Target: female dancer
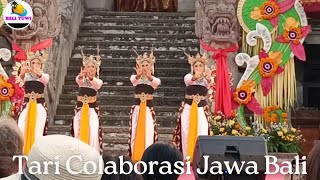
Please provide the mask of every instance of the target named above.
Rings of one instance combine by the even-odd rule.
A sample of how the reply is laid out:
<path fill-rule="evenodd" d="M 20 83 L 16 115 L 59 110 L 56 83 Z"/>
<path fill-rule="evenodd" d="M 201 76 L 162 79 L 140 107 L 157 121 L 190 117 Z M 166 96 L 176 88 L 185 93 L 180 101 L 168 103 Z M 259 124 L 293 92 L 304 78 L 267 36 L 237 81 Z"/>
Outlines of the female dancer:
<path fill-rule="evenodd" d="M 47 134 L 47 128 L 48 122 L 46 105 L 45 104 L 44 91 L 45 87 L 49 80 L 49 75 L 43 72 L 44 64 L 48 57 L 48 55 L 42 50 L 48 47 L 52 44 L 52 39 L 49 39 L 38 44 L 33 46 L 32 48 L 28 48 L 27 52 L 23 52 L 23 50 L 15 44 L 15 48 L 19 49 L 18 51 L 26 54 L 27 58 L 22 64 L 21 71 L 19 75 L 20 79 L 24 82 L 25 93 L 24 97 L 24 101 L 21 112 L 18 119 L 18 127 L 22 130 L 24 137 L 24 146 L 23 151 L 24 155 L 28 155 L 30 150 L 36 139 Z"/>
<path fill-rule="evenodd" d="M 130 79 L 132 83 L 135 88 L 135 100 L 131 110 L 130 116 L 130 120 L 129 147 L 129 155 L 134 162 L 140 161 L 142 157 L 144 150 L 157 141 L 157 136 L 156 123 L 155 112 L 153 106 L 153 94 L 155 90 L 161 83 L 160 79 L 153 76 L 154 70 L 155 58 L 152 51 L 148 57 L 148 53 L 144 53 L 144 55 L 139 55 L 136 59 L 137 64 L 135 69 L 136 71 L 136 75 L 132 75 Z"/>
<path fill-rule="evenodd" d="M 71 124 L 71 134 L 72 136 L 81 140 L 97 150 L 101 154 L 103 153 L 102 142 L 102 130 L 100 125 L 99 114 L 99 108 L 97 102 L 97 92 L 102 87 L 103 81 L 99 77 L 99 69 L 101 62 L 101 58 L 99 54 L 99 47 L 97 50 L 97 55 L 85 56 L 81 48 L 83 60 L 83 67 L 80 72 L 78 76 L 76 77 L 76 81 L 79 86 L 79 92 L 77 98 L 77 104 L 75 108 L 75 115 L 72 123 Z"/>
<path fill-rule="evenodd" d="M 189 155 L 191 161 L 193 158 L 193 153 L 196 142 L 199 135 L 209 135 L 210 130 L 209 127 L 209 107 L 206 100 L 207 93 L 210 86 L 211 80 L 210 70 L 206 68 L 206 64 L 208 59 L 204 54 L 202 57 L 198 53 L 196 57 L 188 55 L 188 61 L 191 66 L 191 73 L 184 76 L 184 80 L 186 85 L 186 93 L 184 102 L 182 102 L 179 112 L 177 122 L 177 126 L 174 133 L 173 140 L 174 145 L 182 152 L 185 160 Z"/>

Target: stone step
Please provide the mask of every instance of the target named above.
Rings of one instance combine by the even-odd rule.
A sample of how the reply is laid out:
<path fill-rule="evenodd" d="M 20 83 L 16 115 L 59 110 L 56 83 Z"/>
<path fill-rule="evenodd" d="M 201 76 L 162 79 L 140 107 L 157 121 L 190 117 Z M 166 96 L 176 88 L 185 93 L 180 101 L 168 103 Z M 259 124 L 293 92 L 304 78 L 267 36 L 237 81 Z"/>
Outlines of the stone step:
<path fill-rule="evenodd" d="M 103 131 L 103 135 L 104 143 L 117 144 L 126 144 L 128 143 L 129 133 L 129 127 L 123 131 L 119 133 L 104 133 Z M 159 133 L 161 134 L 157 137 L 160 138 L 157 140 L 164 142 L 164 141 L 168 141 L 172 140 L 173 132 L 173 131 L 169 134 L 165 134 Z M 60 131 L 61 133 L 66 135 L 70 135 L 69 128 L 68 131 L 62 132 Z M 54 132 L 55 131 L 50 131 L 50 134 L 53 134 Z M 116 140 L 118 139 L 119 141 Z"/>
<path fill-rule="evenodd" d="M 127 115 L 120 116 L 106 115 L 101 115 L 100 118 L 101 123 L 105 126 L 129 126 L 129 123 L 130 119 L 129 114 Z M 175 127 L 176 125 L 176 121 L 177 117 L 175 116 L 156 116 L 157 125 L 160 127 Z M 54 118 L 54 123 L 57 125 L 70 125 L 72 120 L 73 120 L 74 115 L 55 115 Z"/>
<path fill-rule="evenodd" d="M 109 95 L 107 94 L 114 95 L 125 95 L 134 91 L 135 87 L 133 86 L 113 86 L 103 85 L 101 89 L 99 90 L 100 94 L 104 94 Z M 161 87 L 160 85 L 160 87 L 156 89 L 155 93 L 158 95 L 167 94 L 183 94 L 185 89 L 180 87 Z M 76 85 L 64 85 L 63 88 L 63 94 L 77 94 L 79 89 L 80 88 Z"/>
<path fill-rule="evenodd" d="M 107 88 L 103 88 L 99 90 L 99 96 L 104 95 L 116 95 L 118 96 L 132 94 L 132 95 L 134 94 L 134 90 L 124 90 L 120 91 L 114 90 L 108 90 Z M 172 97 L 170 96 L 177 97 L 181 97 L 185 94 L 184 93 L 183 91 L 155 91 L 153 95 L 155 96 L 153 97 L 168 97 L 166 96 Z M 74 96 L 78 94 L 78 88 L 70 91 L 66 89 L 63 89 L 63 94 Z M 184 88 L 182 88 L 180 89 L 184 90 Z"/>
<path fill-rule="evenodd" d="M 130 90 L 116 91 L 117 90 L 112 91 L 108 91 L 104 88 L 103 88 L 99 90 L 99 96 L 104 95 L 114 95 L 119 96 L 131 94 L 133 98 L 134 90 Z M 172 97 L 170 96 L 177 97 L 183 97 L 184 93 L 185 92 L 179 91 L 174 91 L 170 92 L 166 91 L 157 91 L 153 94 L 155 98 L 156 97 L 168 97 L 166 96 Z M 78 90 L 72 90 L 72 92 L 67 92 L 62 94 L 64 94 L 74 96 L 78 94 Z M 64 92 L 67 90 L 63 90 Z"/>
<path fill-rule="evenodd" d="M 124 127 L 110 126 L 108 127 L 104 126 L 102 127 L 103 133 L 103 141 L 104 151 L 112 155 L 127 155 L 128 151 L 128 141 L 129 127 Z M 171 143 L 173 131 L 173 128 L 160 128 L 162 127 L 158 128 L 158 141 L 160 142 L 167 143 Z M 50 125 L 49 128 L 48 135 L 59 134 L 66 135 L 70 136 L 70 127 L 68 126 L 56 125 Z"/>
<path fill-rule="evenodd" d="M 129 126 L 121 126 L 123 127 L 115 126 L 102 126 L 102 130 L 104 134 L 112 133 L 116 134 L 120 134 L 125 132 L 125 133 L 129 130 Z M 70 126 L 62 125 L 49 125 L 48 131 L 51 132 L 56 132 L 60 134 L 68 132 L 69 134 Z M 174 129 L 169 127 L 160 127 L 157 129 L 159 134 L 172 134 Z"/>
<path fill-rule="evenodd" d="M 126 144 L 128 142 L 129 134 L 129 127 L 127 130 L 122 132 L 123 133 L 104 133 L 104 138 L 107 142 L 109 139 L 109 142 L 116 138 L 122 139 L 126 139 L 126 142 L 119 142 L 119 144 Z M 160 136 L 158 136 L 160 141 L 165 141 L 172 140 L 173 132 L 173 131 L 169 134 L 160 134 Z"/>
<path fill-rule="evenodd" d="M 170 55 L 179 55 L 183 57 L 185 57 L 184 51 L 183 48 L 172 48 L 175 50 L 158 50 L 157 48 L 152 48 L 151 46 L 149 50 L 154 49 L 153 53 L 156 58 L 159 55 L 167 55 L 167 58 L 173 57 Z M 100 49 L 100 54 L 109 55 L 118 54 L 123 55 L 127 55 L 136 56 L 135 52 L 131 49 L 113 49 L 103 48 L 105 49 Z M 91 48 L 85 47 L 83 48 L 83 52 L 86 54 L 95 54 L 97 53 L 96 46 Z M 80 54 L 80 46 L 78 46 L 77 49 L 73 49 L 72 53 L 75 54 Z M 191 50 L 190 50 L 186 53 L 193 54 L 197 54 L 198 52 L 198 51 L 193 49 Z M 137 50 L 135 51 L 139 54 L 142 54 L 146 52 L 147 48 L 146 50 Z"/>
<path fill-rule="evenodd" d="M 116 76 L 129 76 L 136 73 L 134 67 L 104 67 L 104 66 L 100 68 L 100 73 L 101 75 Z M 187 68 L 172 68 L 166 67 L 168 68 L 156 68 L 155 71 L 155 76 L 158 77 L 167 77 L 182 76 L 182 77 L 189 72 L 189 69 Z M 68 70 L 68 75 L 78 75 L 80 71 L 80 67 L 70 67 L 69 65 Z"/>
<path fill-rule="evenodd" d="M 199 53 L 198 48 L 186 47 L 187 48 L 180 47 L 182 48 L 168 48 L 170 49 L 165 48 L 161 48 L 161 50 L 155 49 L 154 52 L 154 56 L 157 58 L 165 58 L 176 59 L 185 58 L 185 56 L 184 52 L 186 52 L 190 54 L 195 54 Z M 100 49 L 100 53 L 102 57 L 119 58 L 131 58 L 136 57 L 136 56 L 135 52 L 131 49 L 124 48 L 120 50 L 118 46 L 117 49 Z M 96 48 L 88 48 L 84 47 L 83 50 L 85 54 L 96 54 L 97 52 Z M 144 47 L 137 50 L 137 53 L 142 54 L 146 52 L 150 52 L 153 48 L 148 46 L 144 48 Z M 73 49 L 72 52 L 73 56 L 75 56 L 79 57 L 80 53 L 80 46 L 78 46 L 77 49 Z"/>
<path fill-rule="evenodd" d="M 112 146 L 104 145 L 104 153 L 108 153 L 110 155 L 114 157 L 123 156 L 128 156 L 128 148 L 127 150 L 128 146 L 126 145 L 121 145 L 115 144 Z"/>
<path fill-rule="evenodd" d="M 100 34 L 98 33 L 107 34 L 120 34 L 118 33 L 125 34 L 135 34 L 139 33 L 148 34 L 194 34 L 194 28 L 189 28 L 187 29 L 183 27 L 178 27 L 176 28 L 172 27 L 168 28 L 152 27 L 146 27 L 142 26 L 140 29 L 139 26 L 133 26 L 133 28 L 129 28 L 132 26 L 123 26 L 124 28 L 116 26 L 115 27 L 111 26 L 102 26 L 102 25 L 98 27 L 93 29 L 92 25 L 89 25 L 81 27 L 80 32 L 81 33 L 89 33 Z"/>
<path fill-rule="evenodd" d="M 80 29 L 80 30 L 86 32 L 83 30 L 131 30 L 135 31 L 135 32 L 139 30 L 144 32 L 145 31 L 177 31 L 181 32 L 190 31 L 194 31 L 195 26 L 193 25 L 187 26 L 189 27 L 173 26 L 133 26 L 115 25 L 101 24 L 97 24 L 96 26 L 81 24 Z"/>
<path fill-rule="evenodd" d="M 129 106 L 119 106 L 105 105 L 101 105 L 99 106 L 101 113 L 101 114 L 106 115 L 120 116 L 124 116 L 129 115 L 129 114 L 131 110 L 132 106 L 128 105 Z M 179 107 L 163 106 L 157 106 L 156 108 L 155 106 L 157 116 L 176 116 L 176 115 L 178 111 Z M 74 115 L 74 111 L 75 105 L 65 104 L 59 104 L 57 108 L 56 115 Z"/>
<path fill-rule="evenodd" d="M 106 76 L 102 74 L 100 74 L 100 79 L 104 81 L 106 83 L 111 86 L 132 86 L 132 84 L 130 81 L 130 76 L 123 76 L 125 75 L 117 76 Z M 179 87 L 184 87 L 185 85 L 184 80 L 184 76 L 179 76 L 181 77 L 159 77 L 157 78 L 161 79 L 161 87 L 170 87 L 174 86 Z M 65 81 L 65 85 L 76 85 L 76 80 L 75 82 L 76 75 L 72 75 L 70 76 L 66 76 Z"/>
<path fill-rule="evenodd" d="M 100 49 L 105 49 L 112 48 L 112 46 L 127 47 L 127 49 L 132 49 L 133 47 L 150 46 L 154 48 L 167 47 L 177 47 L 175 48 L 184 47 L 192 47 L 197 48 L 199 47 L 199 43 L 197 42 L 157 42 L 137 41 L 138 42 L 131 41 L 133 42 L 127 41 L 113 41 L 109 42 L 103 41 L 86 41 L 78 40 L 75 42 L 75 46 L 83 46 L 86 48 L 96 48 L 98 43 Z"/>
<path fill-rule="evenodd" d="M 198 41 L 198 38 L 193 34 L 158 34 L 152 33 L 148 34 L 142 33 L 129 34 L 121 33 L 112 33 L 114 34 L 109 33 L 103 34 L 105 33 L 85 33 L 82 32 L 78 33 L 78 40 L 88 40 L 93 37 L 97 39 L 98 40 L 114 40 L 114 38 L 118 39 L 118 41 L 122 40 L 126 40 L 131 41 L 131 40 L 142 41 L 148 41 L 152 42 L 153 41 L 157 42 L 165 40 L 171 41 L 171 42 L 180 40 L 180 41 L 184 42 L 185 41 Z"/>
<path fill-rule="evenodd" d="M 83 24 L 87 22 L 96 24 L 102 22 L 119 24 L 123 23 L 135 25 L 138 24 L 143 24 L 146 26 L 158 25 L 158 24 L 162 26 L 171 25 L 176 25 L 174 26 L 181 25 L 188 25 L 186 26 L 194 25 L 195 21 L 195 18 L 179 19 L 160 19 L 152 18 L 154 19 L 148 18 L 125 18 L 127 17 L 119 18 L 111 17 L 93 16 L 87 17 L 89 16 L 82 18 L 82 24 Z"/>
<path fill-rule="evenodd" d="M 99 104 L 104 105 L 102 104 L 115 105 L 132 105 L 134 101 L 133 94 L 134 94 L 132 91 L 132 95 L 100 95 L 98 96 L 98 100 Z M 173 96 L 172 97 L 168 96 L 164 97 L 160 97 L 154 96 L 154 105 L 157 106 L 174 106 L 178 107 L 182 100 L 183 100 L 183 96 L 179 97 Z M 60 103 L 67 104 L 76 104 L 76 95 L 64 94 L 63 93 L 60 97 Z"/>
<path fill-rule="evenodd" d="M 83 26 L 85 27 L 80 30 L 80 33 L 95 33 L 112 34 L 116 34 L 114 33 L 120 34 L 118 33 L 125 34 L 131 34 L 142 33 L 147 34 L 151 33 L 160 34 L 184 34 L 188 35 L 188 34 L 192 35 L 194 34 L 194 30 L 188 30 L 184 29 L 182 30 L 158 29 L 151 27 L 150 28 L 150 29 L 145 28 L 140 30 L 138 28 L 134 28 L 139 30 L 132 30 L 130 28 L 126 28 L 129 30 L 121 30 L 123 29 L 117 30 L 109 28 L 109 26 L 101 26 L 97 29 L 88 29 L 93 25 L 89 25 L 87 26 Z M 123 26 L 126 27 L 128 26 Z"/>
<path fill-rule="evenodd" d="M 173 18 L 175 19 L 179 19 L 183 18 L 183 19 L 187 18 L 187 19 L 191 18 L 195 18 L 195 13 L 181 12 L 116 12 L 108 11 L 90 10 L 85 12 L 85 17 L 99 18 L 102 17 L 113 17 L 117 18 L 128 17 L 128 18 L 137 17 L 151 18 L 158 19 L 169 19 Z"/>
<path fill-rule="evenodd" d="M 198 40 L 197 36 L 194 34 L 158 34 L 152 33 L 148 34 L 140 33 L 131 34 L 119 33 L 109 34 L 111 33 L 106 34 L 100 33 L 88 33 L 80 32 L 77 37 L 84 38 L 82 37 L 89 38 L 87 37 L 104 38 L 101 40 L 104 40 L 116 38 L 120 39 L 129 38 L 133 39 L 140 38 L 140 40 L 153 41 L 158 41 L 159 39 L 172 40 L 194 40 L 194 39 Z M 82 40 L 80 39 L 78 38 L 78 40 Z M 126 39 L 129 40 L 131 39 Z"/>
<path fill-rule="evenodd" d="M 125 58 L 108 58 L 106 57 L 101 59 L 102 63 L 101 66 L 104 67 L 125 67 L 123 66 L 130 67 L 135 67 L 136 65 L 136 61 L 135 59 Z M 156 57 L 156 65 L 155 63 L 156 68 L 165 68 L 169 67 L 186 68 L 190 69 L 190 65 L 187 61 L 187 60 L 186 56 L 184 59 L 183 57 L 179 59 L 167 59 L 169 60 L 161 59 L 157 59 Z M 82 58 L 71 58 L 69 64 L 69 66 L 73 66 L 78 67 L 82 66 Z"/>

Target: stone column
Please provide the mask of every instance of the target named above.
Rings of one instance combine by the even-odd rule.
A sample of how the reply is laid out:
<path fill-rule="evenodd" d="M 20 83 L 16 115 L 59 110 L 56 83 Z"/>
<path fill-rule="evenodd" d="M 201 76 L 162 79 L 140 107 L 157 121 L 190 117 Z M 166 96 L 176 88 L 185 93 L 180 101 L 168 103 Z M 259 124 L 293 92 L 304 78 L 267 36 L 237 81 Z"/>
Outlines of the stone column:
<path fill-rule="evenodd" d="M 178 0 L 178 12 L 195 12 L 195 4 L 196 0 Z"/>
<path fill-rule="evenodd" d="M 24 44 L 28 43 L 35 44 L 49 38 L 54 38 L 54 42 L 52 46 L 49 50 L 49 57 L 45 64 L 44 72 L 50 74 L 50 79 L 45 92 L 45 96 L 48 109 L 48 117 L 51 124 L 53 121 L 53 117 L 59 101 L 59 97 L 61 93 L 71 54 L 73 48 L 73 44 L 76 39 L 80 23 L 84 13 L 84 6 L 85 4 L 84 0 L 56 0 L 52 1 L 34 0 L 33 1 L 27 0 L 33 9 L 34 16 L 33 21 L 25 30 L 13 32 L 13 36 L 16 42 L 23 47 Z"/>
<path fill-rule="evenodd" d="M 113 11 L 114 7 L 114 0 L 85 0 L 87 10 L 88 9 L 93 9 L 102 10 Z"/>
<path fill-rule="evenodd" d="M 237 0 L 196 0 L 195 4 L 196 12 L 196 24 L 195 29 L 197 37 L 205 43 L 209 45 L 215 49 L 225 49 L 237 44 L 240 39 L 239 32 L 240 27 L 238 23 L 236 14 Z M 235 57 L 238 52 L 231 52 L 233 53 L 228 53 L 227 57 L 229 73 L 232 75 L 230 81 L 231 85 L 232 83 L 235 88 L 240 78 L 238 71 L 238 67 L 235 62 Z M 210 58 L 209 68 L 211 66 L 215 67 L 215 61 Z M 213 53 L 210 52 L 209 54 L 212 58 Z M 201 53 L 205 52 L 201 47 Z"/>

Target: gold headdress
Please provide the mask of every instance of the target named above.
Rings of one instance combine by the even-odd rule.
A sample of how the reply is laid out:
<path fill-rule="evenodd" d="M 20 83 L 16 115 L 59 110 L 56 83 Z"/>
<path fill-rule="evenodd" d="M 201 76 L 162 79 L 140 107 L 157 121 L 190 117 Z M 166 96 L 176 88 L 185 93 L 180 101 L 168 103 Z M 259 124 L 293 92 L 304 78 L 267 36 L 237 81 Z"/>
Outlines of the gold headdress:
<path fill-rule="evenodd" d="M 83 66 L 87 66 L 90 63 L 92 63 L 95 67 L 97 71 L 97 75 L 99 76 L 99 72 L 101 63 L 101 59 L 99 46 L 97 44 L 97 54 L 95 55 L 85 55 L 83 52 L 83 48 L 81 48 L 81 53 L 83 60 Z"/>
<path fill-rule="evenodd" d="M 31 63 L 32 60 L 37 59 L 39 60 L 41 64 L 44 64 L 48 58 L 49 56 L 45 49 L 41 50 L 37 50 L 36 52 L 31 51 L 31 45 L 27 45 L 27 63 Z"/>
<path fill-rule="evenodd" d="M 206 54 L 204 54 L 201 56 L 198 52 L 197 55 L 195 57 L 190 55 L 186 53 L 185 53 L 188 58 L 188 62 L 191 66 L 191 72 L 193 75 L 193 66 L 196 62 L 200 62 L 204 64 L 206 67 L 207 61 L 208 63 L 208 58 Z"/>
<path fill-rule="evenodd" d="M 153 75 L 154 73 L 154 68 L 155 60 L 155 56 L 153 54 L 153 48 L 148 56 L 148 54 L 146 51 L 143 55 L 139 55 L 135 50 L 133 51 L 137 54 L 136 63 L 140 66 L 144 61 L 148 61 L 146 62 L 150 63 L 152 69 L 151 70 Z"/>
<path fill-rule="evenodd" d="M 37 44 L 33 45 L 29 43 L 27 43 L 23 46 L 25 46 L 25 50 L 24 50 L 19 46 L 17 44 L 13 43 L 13 51 L 14 49 L 17 53 L 15 57 L 16 60 L 21 60 L 26 62 L 21 63 L 28 66 L 30 66 L 31 61 L 35 59 L 38 59 L 42 65 L 42 69 L 44 68 L 43 65 L 45 63 L 49 56 L 45 49 L 49 48 L 52 44 L 54 39 L 50 38 L 48 39 L 43 41 Z"/>

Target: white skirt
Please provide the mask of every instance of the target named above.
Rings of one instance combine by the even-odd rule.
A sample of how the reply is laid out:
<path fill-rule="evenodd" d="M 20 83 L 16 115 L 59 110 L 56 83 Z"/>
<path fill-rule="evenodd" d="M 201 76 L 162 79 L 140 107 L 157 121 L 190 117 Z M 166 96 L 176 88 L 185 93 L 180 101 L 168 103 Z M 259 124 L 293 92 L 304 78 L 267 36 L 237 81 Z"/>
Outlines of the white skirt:
<path fill-rule="evenodd" d="M 188 142 L 189 129 L 190 121 L 190 110 L 191 106 L 189 104 L 185 104 L 181 116 L 181 134 L 182 148 L 184 160 L 187 156 Z M 204 110 L 204 107 L 198 107 L 198 136 L 201 135 L 208 135 L 208 129 L 209 127 L 207 117 Z"/>
<path fill-rule="evenodd" d="M 43 105 L 39 103 L 37 105 L 37 116 L 36 120 L 35 137 L 35 141 L 40 137 L 42 137 L 44 133 L 46 123 L 47 119 L 47 112 Z M 21 130 L 24 136 L 26 121 L 28 115 L 29 103 L 27 103 L 25 107 L 21 113 L 18 119 L 18 125 Z"/>
<path fill-rule="evenodd" d="M 99 120 L 98 115 L 96 112 L 94 108 L 90 108 L 89 111 L 89 137 L 90 135 L 89 141 L 89 145 L 95 149 L 96 149 L 98 153 L 100 153 L 99 134 Z M 79 139 L 80 135 L 80 126 L 81 114 L 82 110 L 78 111 L 74 117 L 73 121 L 74 135 L 75 138 Z"/>
<path fill-rule="evenodd" d="M 145 139 L 145 149 L 146 149 L 151 145 L 154 143 L 154 120 L 149 107 L 146 107 L 146 120 Z M 140 106 L 136 105 L 138 106 L 135 106 L 133 111 L 132 114 L 131 134 L 131 140 L 130 142 L 131 150 L 132 155 L 134 150 L 134 145 L 136 133 L 136 131 L 138 120 Z"/>

